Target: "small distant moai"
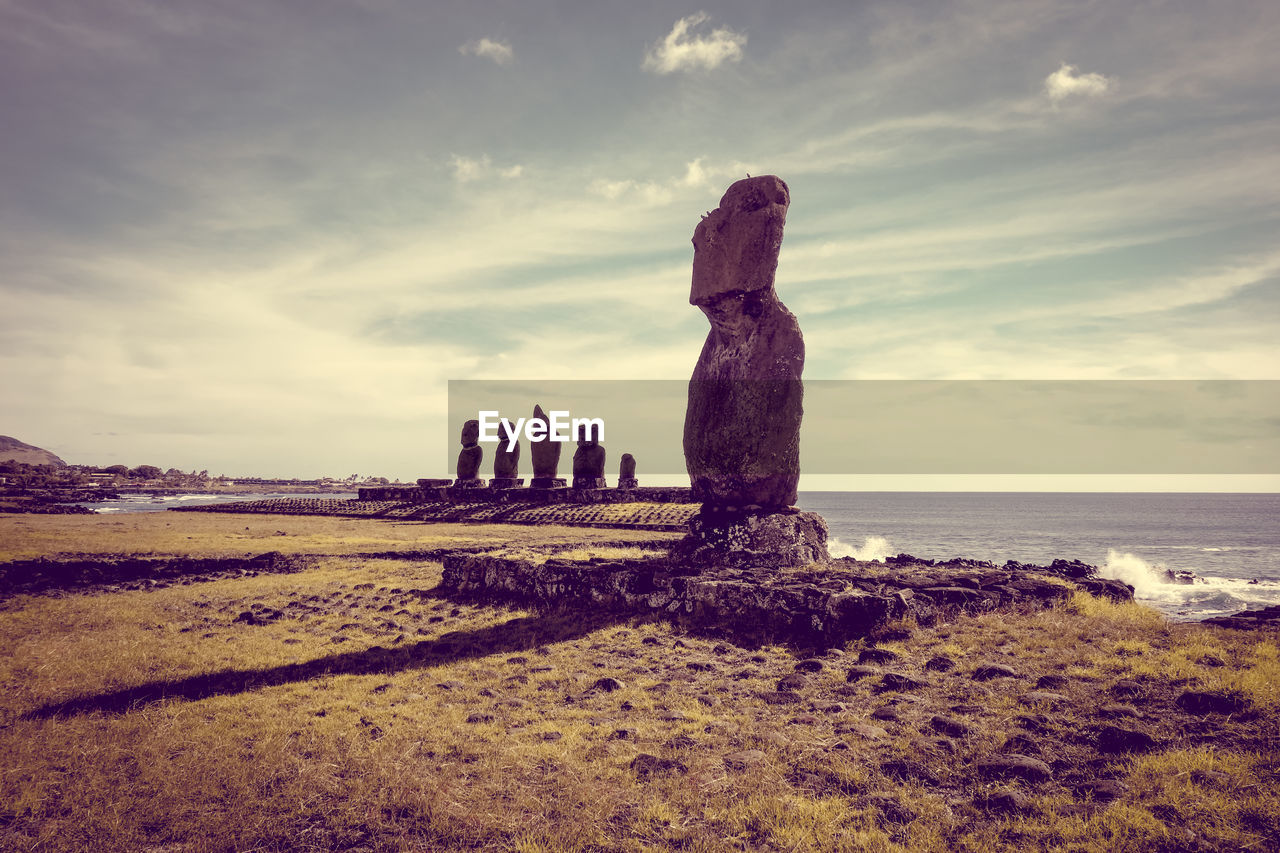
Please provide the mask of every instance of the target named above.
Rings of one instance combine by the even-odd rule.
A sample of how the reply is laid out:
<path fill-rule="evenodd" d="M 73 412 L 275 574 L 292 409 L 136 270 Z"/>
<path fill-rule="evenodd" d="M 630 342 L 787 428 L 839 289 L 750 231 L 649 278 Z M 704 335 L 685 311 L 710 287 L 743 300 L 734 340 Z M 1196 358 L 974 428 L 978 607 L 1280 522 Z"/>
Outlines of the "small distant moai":
<path fill-rule="evenodd" d="M 461 431 L 461 440 L 462 448 L 458 456 L 456 472 L 457 477 L 454 484 L 455 488 L 478 488 L 484 485 L 483 481 L 479 477 L 479 472 L 483 456 L 483 450 L 478 444 L 480 427 L 479 421 L 473 419 L 465 422 Z"/>
<path fill-rule="evenodd" d="M 605 489 L 604 469 L 607 451 L 598 443 L 598 430 L 595 424 L 586 424 L 579 432 L 578 446 L 573 458 L 573 489 Z"/>
<path fill-rule="evenodd" d="M 489 483 L 491 489 L 508 489 L 523 486 L 524 480 L 518 477 L 518 472 L 521 447 L 517 440 L 509 451 L 508 448 L 511 434 L 505 421 L 499 421 L 499 442 L 495 451 L 494 476 Z"/>
<path fill-rule="evenodd" d="M 558 467 L 561 451 L 561 443 L 549 439 L 549 419 L 539 405 L 535 405 L 531 421 L 540 421 L 543 425 L 543 438 L 530 441 L 530 452 L 533 470 L 533 477 L 530 482 L 530 488 L 539 489 L 561 488 L 567 486 L 566 479 L 557 476 Z"/>
<path fill-rule="evenodd" d="M 617 487 L 619 489 L 633 489 L 638 487 L 638 482 L 635 476 L 635 460 L 633 455 L 629 453 L 624 453 L 621 457 L 620 464 L 619 477 Z"/>
<path fill-rule="evenodd" d="M 690 302 L 704 313 L 711 326 L 689 385 L 683 445 L 694 498 L 703 504 L 679 548 L 690 561 L 737 562 L 777 566 L 802 565 L 827 559 L 827 525 L 820 515 L 796 510 L 803 389 L 804 343 L 798 323 L 773 288 L 789 199 L 788 185 L 775 175 L 741 179 L 730 186 L 716 209 L 701 219 L 693 234 L 694 256 Z"/>

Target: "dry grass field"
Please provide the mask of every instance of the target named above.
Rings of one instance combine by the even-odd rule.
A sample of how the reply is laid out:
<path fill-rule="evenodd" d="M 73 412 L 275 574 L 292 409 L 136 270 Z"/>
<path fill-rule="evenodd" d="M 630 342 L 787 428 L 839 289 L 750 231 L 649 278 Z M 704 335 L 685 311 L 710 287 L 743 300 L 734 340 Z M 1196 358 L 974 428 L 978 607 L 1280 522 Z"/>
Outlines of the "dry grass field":
<path fill-rule="evenodd" d="M 160 513 L 123 516 L 0 516 L 0 560 L 127 554 L 230 557 L 271 552 L 313 555 L 303 571 L 185 582 L 147 590 L 15 596 L 0 603 L 0 850 L 248 851 L 321 850 L 709 851 L 1280 850 L 1280 653 L 1276 634 L 1169 624 L 1152 611 L 1077 595 L 1061 609 L 1019 615 L 989 614 L 928 627 L 906 625 L 877 644 L 852 643 L 842 649 L 748 648 L 649 621 L 592 613 L 542 614 L 456 602 L 437 596 L 440 565 L 421 553 L 454 545 L 582 557 L 670 536 L 591 529 L 413 524 L 301 517 Z M 1239 705 L 1233 713 L 1188 713 L 1176 701 L 1189 688 L 1221 691 Z M 1028 763 L 991 761 L 1012 754 L 1028 756 Z"/>

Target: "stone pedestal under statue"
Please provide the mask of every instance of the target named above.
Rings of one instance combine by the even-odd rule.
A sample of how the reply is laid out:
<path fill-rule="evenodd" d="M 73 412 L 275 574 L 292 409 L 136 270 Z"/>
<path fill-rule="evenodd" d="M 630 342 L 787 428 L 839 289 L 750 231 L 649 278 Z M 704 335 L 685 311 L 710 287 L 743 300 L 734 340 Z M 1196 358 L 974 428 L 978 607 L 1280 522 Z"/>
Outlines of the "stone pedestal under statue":
<path fill-rule="evenodd" d="M 519 488 L 523 486 L 524 482 L 524 478 L 498 477 L 489 479 L 489 488 L 494 489 L 508 489 Z"/>
<path fill-rule="evenodd" d="M 828 527 L 821 515 L 792 508 L 750 511 L 717 509 L 705 507 L 689 521 L 689 532 L 671 551 L 672 556 L 689 565 L 773 567 L 800 566 L 827 560 Z"/>
<path fill-rule="evenodd" d="M 556 477 L 535 477 L 530 480 L 530 488 L 535 489 L 550 489 L 563 488 L 567 487 L 568 482 L 566 478 Z"/>

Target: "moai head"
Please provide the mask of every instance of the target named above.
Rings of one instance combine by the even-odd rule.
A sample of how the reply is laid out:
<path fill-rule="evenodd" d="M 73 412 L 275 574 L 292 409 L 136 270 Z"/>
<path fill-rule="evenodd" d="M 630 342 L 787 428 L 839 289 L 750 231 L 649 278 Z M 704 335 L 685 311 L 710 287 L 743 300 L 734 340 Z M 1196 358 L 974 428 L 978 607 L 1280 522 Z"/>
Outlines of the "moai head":
<path fill-rule="evenodd" d="M 465 422 L 461 431 L 461 443 L 463 447 L 470 447 L 478 444 L 480 429 L 479 421 L 473 419 Z"/>
<path fill-rule="evenodd" d="M 635 478 L 635 460 L 632 454 L 628 453 L 624 453 L 621 457 L 619 476 L 620 479 L 630 479 Z"/>
<path fill-rule="evenodd" d="M 737 181 L 729 187 L 716 209 L 703 218 L 696 227 L 692 240 L 695 249 L 690 303 L 700 307 L 715 324 L 718 317 L 728 321 L 750 311 L 752 304 L 766 299 L 772 293 L 789 200 L 789 188 L 779 177 L 767 175 Z M 719 309 L 713 306 L 726 299 L 731 300 Z"/>
<path fill-rule="evenodd" d="M 597 445 L 599 440 L 599 427 L 595 424 L 588 423 L 583 425 L 579 430 L 577 443 L 579 447 L 587 447 Z"/>

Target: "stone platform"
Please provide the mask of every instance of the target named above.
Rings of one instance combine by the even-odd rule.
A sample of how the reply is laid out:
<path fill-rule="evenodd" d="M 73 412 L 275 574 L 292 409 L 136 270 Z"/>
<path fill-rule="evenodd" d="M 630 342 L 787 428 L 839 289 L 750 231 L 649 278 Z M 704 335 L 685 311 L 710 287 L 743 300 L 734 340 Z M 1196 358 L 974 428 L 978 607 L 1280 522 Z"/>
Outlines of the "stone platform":
<path fill-rule="evenodd" d="M 457 554 L 444 557 L 442 593 L 493 603 L 512 603 L 544 610 L 589 609 L 658 616 L 713 633 L 724 633 L 749 642 L 787 641 L 817 648 L 839 645 L 854 638 L 874 636 L 895 620 L 909 617 L 926 624 L 956 613 L 1048 606 L 1066 599 L 1075 588 L 1123 600 L 1132 599 L 1132 589 L 1120 582 L 1097 578 L 1093 567 L 1059 561 L 1048 567 L 1011 563 L 999 568 L 989 563 L 961 560 L 938 564 L 902 555 L 886 564 L 860 562 L 845 558 L 798 569 L 760 568 L 690 568 L 668 558 L 576 561 L 551 558 L 543 562 L 490 555 Z"/>
<path fill-rule="evenodd" d="M 520 487 L 512 488 L 493 488 L 476 478 L 473 486 L 459 487 L 457 483 L 441 486 L 392 486 L 362 487 L 358 489 L 358 499 L 362 501 L 379 502 L 387 501 L 422 504 L 453 500 L 465 500 L 474 502 L 551 504 L 556 503 L 590 504 L 611 503 L 665 503 L 678 504 L 695 503 L 690 487 L 632 487 L 624 488 L 588 487 L 567 487 L 564 479 L 553 479 L 559 486 L 547 488 Z M 451 483 L 446 480 L 424 480 L 425 483 Z"/>
<path fill-rule="evenodd" d="M 552 525 L 685 532 L 689 520 L 700 508 L 695 504 L 647 502 L 551 502 L 503 501 L 487 499 L 471 500 L 442 500 L 420 503 L 402 501 L 295 499 L 271 499 L 175 508 L 170 511 L 303 515 L 433 522 L 541 525 Z"/>

